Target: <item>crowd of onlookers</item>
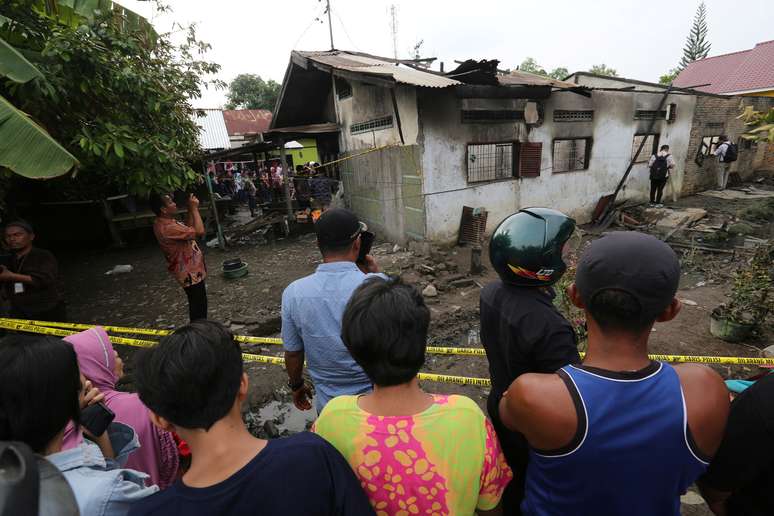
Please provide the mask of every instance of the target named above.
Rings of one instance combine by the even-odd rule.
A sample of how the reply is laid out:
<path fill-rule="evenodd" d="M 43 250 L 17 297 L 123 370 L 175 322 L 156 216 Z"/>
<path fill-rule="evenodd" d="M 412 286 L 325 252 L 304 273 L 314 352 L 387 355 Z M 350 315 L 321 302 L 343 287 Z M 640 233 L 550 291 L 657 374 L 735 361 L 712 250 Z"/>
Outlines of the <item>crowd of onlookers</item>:
<path fill-rule="evenodd" d="M 553 286 L 575 258 L 573 220 L 554 210 L 535 208 L 520 211 L 503 221 L 490 238 L 490 262 L 501 278 L 481 290 L 481 338 L 487 354 L 492 384 L 485 414 L 469 397 L 428 393 L 416 378 L 424 363 L 431 313 L 418 289 L 381 273 L 373 256 L 361 256 L 361 237 L 367 228 L 349 210 L 331 209 L 314 226 L 323 261 L 314 273 L 287 286 L 282 299 L 282 331 L 289 390 L 298 409 L 319 411 L 311 431 L 267 441 L 249 434 L 241 415 L 249 387 L 239 344 L 221 323 L 198 319 L 132 355 L 132 393 L 116 388 L 125 368 L 108 335 L 100 326 L 61 339 L 50 336 L 11 334 L 0 340 L 0 441 L 21 441 L 56 467 L 66 479 L 81 515 L 254 514 L 311 515 L 517 514 L 534 515 L 679 515 L 681 495 L 696 481 L 715 515 L 772 515 L 770 489 L 774 473 L 772 376 L 759 381 L 729 406 L 729 394 L 720 376 L 707 367 L 691 364 L 673 366 L 648 359 L 648 340 L 654 325 L 677 318 L 682 305 L 676 296 L 681 269 L 675 253 L 660 240 L 637 232 L 615 232 L 589 243 L 578 258 L 576 276 L 566 295 L 587 314 L 587 353 L 581 362 L 575 332 L 553 305 Z M 40 281 L 0 275 L 4 285 Z"/>

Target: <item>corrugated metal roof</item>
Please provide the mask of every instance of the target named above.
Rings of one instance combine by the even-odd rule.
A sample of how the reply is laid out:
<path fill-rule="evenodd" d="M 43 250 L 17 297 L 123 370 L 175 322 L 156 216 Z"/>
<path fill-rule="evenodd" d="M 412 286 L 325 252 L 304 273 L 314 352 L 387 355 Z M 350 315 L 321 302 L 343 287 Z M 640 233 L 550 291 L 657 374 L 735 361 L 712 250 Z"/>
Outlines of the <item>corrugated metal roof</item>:
<path fill-rule="evenodd" d="M 223 115 L 229 136 L 242 135 L 252 135 L 264 133 L 268 130 L 272 119 L 272 113 L 268 110 L 246 110 L 224 110 Z"/>
<path fill-rule="evenodd" d="M 498 75 L 498 80 L 501 85 L 513 85 L 536 86 L 550 86 L 558 88 L 578 88 L 578 85 L 573 83 L 558 80 L 530 73 L 517 70 L 515 70 L 506 75 Z"/>
<path fill-rule="evenodd" d="M 203 112 L 204 116 L 198 117 L 194 115 L 194 122 L 200 127 L 199 138 L 200 144 L 203 149 L 207 150 L 230 149 L 230 141 L 222 110 L 218 109 L 201 109 L 197 111 Z"/>
<path fill-rule="evenodd" d="M 302 57 L 333 68 L 352 72 L 376 75 L 393 78 L 396 82 L 415 86 L 435 88 L 444 88 L 461 84 L 461 82 L 438 74 L 419 70 L 400 64 L 393 60 L 341 51 L 294 51 Z"/>

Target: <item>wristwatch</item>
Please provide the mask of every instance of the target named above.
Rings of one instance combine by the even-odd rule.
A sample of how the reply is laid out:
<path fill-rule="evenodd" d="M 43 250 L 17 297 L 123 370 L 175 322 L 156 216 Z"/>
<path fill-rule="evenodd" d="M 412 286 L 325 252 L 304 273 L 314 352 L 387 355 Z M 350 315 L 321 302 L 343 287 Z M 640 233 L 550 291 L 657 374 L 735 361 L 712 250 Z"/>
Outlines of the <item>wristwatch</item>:
<path fill-rule="evenodd" d="M 295 384 L 289 379 L 287 384 L 291 391 L 293 392 L 297 391 L 303 387 L 305 382 L 303 377 L 302 377 Z"/>

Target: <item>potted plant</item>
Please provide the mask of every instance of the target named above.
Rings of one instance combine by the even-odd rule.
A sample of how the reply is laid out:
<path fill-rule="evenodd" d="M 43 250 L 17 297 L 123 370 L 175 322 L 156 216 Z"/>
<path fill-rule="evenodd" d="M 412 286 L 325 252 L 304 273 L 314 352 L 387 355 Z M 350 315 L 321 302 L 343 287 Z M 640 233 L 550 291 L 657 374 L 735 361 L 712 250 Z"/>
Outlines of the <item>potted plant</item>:
<path fill-rule="evenodd" d="M 772 269 L 772 256 L 774 256 L 774 243 L 759 247 L 749 265 L 738 269 L 733 274 L 734 282 L 732 291 L 728 303 L 722 304 L 713 310 L 710 316 L 710 331 L 712 335 L 730 342 L 738 342 L 747 339 L 756 327 L 762 323 L 774 308 L 774 288 L 772 284 L 774 280 L 774 269 Z"/>

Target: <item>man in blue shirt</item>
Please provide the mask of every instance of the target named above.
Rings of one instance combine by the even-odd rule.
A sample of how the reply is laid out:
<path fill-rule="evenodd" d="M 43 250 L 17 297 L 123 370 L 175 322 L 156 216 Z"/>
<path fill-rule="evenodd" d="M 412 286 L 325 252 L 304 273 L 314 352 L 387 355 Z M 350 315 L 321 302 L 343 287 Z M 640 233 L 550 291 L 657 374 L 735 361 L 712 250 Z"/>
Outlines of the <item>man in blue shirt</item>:
<path fill-rule="evenodd" d="M 285 362 L 295 406 L 301 410 L 310 410 L 312 393 L 303 378 L 303 366 L 305 357 L 316 392 L 316 408 L 318 412 L 335 396 L 361 394 L 372 390 L 372 384 L 364 372 L 351 356 L 341 339 L 341 321 L 346 305 L 355 289 L 372 273 L 378 273 L 378 267 L 372 256 L 366 256 L 364 264 L 356 264 L 361 248 L 361 235 L 367 228 L 351 211 L 339 208 L 324 212 L 315 225 L 318 244 L 324 260 L 315 273 L 291 283 L 285 290 L 282 297 L 282 336 L 285 352 Z"/>

